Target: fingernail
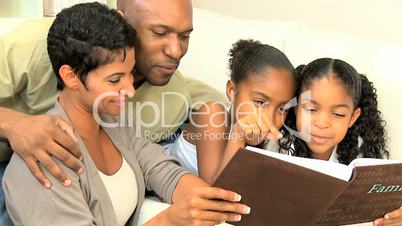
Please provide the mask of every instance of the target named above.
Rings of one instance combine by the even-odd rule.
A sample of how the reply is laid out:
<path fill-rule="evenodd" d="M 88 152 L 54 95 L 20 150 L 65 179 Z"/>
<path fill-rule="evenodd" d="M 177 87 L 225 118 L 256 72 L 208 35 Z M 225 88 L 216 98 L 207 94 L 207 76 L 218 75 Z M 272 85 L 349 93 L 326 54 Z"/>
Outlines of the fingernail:
<path fill-rule="evenodd" d="M 82 154 L 79 158 L 80 161 L 83 161 L 83 157 Z"/>
<path fill-rule="evenodd" d="M 234 221 L 237 222 L 241 220 L 241 215 L 236 215 Z"/>
<path fill-rule="evenodd" d="M 71 180 L 70 179 L 66 179 L 63 183 L 63 185 L 67 187 L 67 186 L 71 185 Z"/>
<path fill-rule="evenodd" d="M 85 170 L 81 167 L 77 172 L 78 175 L 82 175 L 84 171 Z"/>
<path fill-rule="evenodd" d="M 243 208 L 243 213 L 245 214 L 249 214 L 251 210 L 251 208 L 247 206 Z"/>
<path fill-rule="evenodd" d="M 241 200 L 241 195 L 237 194 L 235 194 L 235 201 L 238 202 Z"/>
<path fill-rule="evenodd" d="M 387 213 L 384 217 L 385 220 L 386 218 L 386 220 L 390 219 L 390 217 Z"/>
<path fill-rule="evenodd" d="M 51 189 L 51 185 L 49 181 L 45 181 L 44 184 L 45 187 L 49 189 L 50 187 Z"/>

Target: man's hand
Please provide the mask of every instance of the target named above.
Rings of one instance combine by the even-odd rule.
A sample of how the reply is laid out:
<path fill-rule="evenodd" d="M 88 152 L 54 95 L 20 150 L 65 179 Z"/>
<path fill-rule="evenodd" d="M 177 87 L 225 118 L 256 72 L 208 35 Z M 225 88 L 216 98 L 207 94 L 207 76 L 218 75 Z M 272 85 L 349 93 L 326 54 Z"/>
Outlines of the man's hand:
<path fill-rule="evenodd" d="M 2 108 L 0 113 L 1 117 L 7 113 L 7 117 L 2 117 L 0 136 L 4 136 L 9 140 L 12 150 L 20 156 L 26 163 L 28 167 L 37 180 L 47 188 L 51 188 L 51 183 L 41 170 L 38 163 L 40 163 L 59 181 L 65 186 L 71 185 L 71 180 L 57 165 L 51 156 L 54 156 L 64 164 L 78 174 L 83 173 L 83 168 L 79 162 L 78 158 L 81 158 L 81 153 L 78 147 L 76 138 L 73 131 L 72 127 L 58 116 L 44 115 L 33 116 Z"/>
<path fill-rule="evenodd" d="M 378 226 L 383 225 L 402 226 L 402 207 L 401 207 L 389 213 L 385 214 L 386 215 L 382 218 L 376 219 L 373 223 L 373 225 Z"/>

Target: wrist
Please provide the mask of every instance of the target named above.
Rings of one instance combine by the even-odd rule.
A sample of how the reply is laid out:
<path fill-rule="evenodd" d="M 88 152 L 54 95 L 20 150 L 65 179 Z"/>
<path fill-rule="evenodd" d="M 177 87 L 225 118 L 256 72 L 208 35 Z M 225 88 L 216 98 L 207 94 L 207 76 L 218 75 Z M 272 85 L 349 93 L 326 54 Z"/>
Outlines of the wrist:
<path fill-rule="evenodd" d="M 178 225 L 174 223 L 173 219 L 176 219 L 174 218 L 178 216 L 175 216 L 172 212 L 172 207 L 168 207 L 170 208 L 164 209 L 166 210 L 161 213 L 162 214 L 161 221 L 162 224 L 159 225 L 173 226 Z"/>
<path fill-rule="evenodd" d="M 5 138 L 9 139 L 11 129 L 9 128 L 12 128 L 12 125 L 11 125 L 14 120 L 15 123 L 15 114 L 18 114 L 18 112 L 5 108 L 0 108 L 0 119 L 4 119 L 2 120 L 0 120 L 0 138 Z"/>
<path fill-rule="evenodd" d="M 143 225 L 144 226 L 155 226 L 159 225 L 170 226 L 175 226 L 175 225 L 172 221 L 171 215 L 173 215 L 169 212 L 171 212 L 171 207 L 168 208 L 161 212 L 159 214 L 152 218 Z"/>

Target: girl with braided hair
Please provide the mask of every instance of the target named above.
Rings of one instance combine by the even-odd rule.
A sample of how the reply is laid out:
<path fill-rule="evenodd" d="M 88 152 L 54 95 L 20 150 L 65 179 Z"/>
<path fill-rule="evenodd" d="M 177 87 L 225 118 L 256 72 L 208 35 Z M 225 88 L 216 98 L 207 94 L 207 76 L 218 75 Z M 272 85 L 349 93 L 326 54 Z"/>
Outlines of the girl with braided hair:
<path fill-rule="evenodd" d="M 322 58 L 313 61 L 307 65 L 301 65 L 296 70 L 297 87 L 296 92 L 298 106 L 294 111 L 289 111 L 285 124 L 289 128 L 282 131 L 284 135 L 279 142 L 280 152 L 302 157 L 319 159 L 348 164 L 356 158 L 388 158 L 389 154 L 386 145 L 387 140 L 385 128 L 385 122 L 381 117 L 381 113 L 378 109 L 376 89 L 366 76 L 358 73 L 351 65 L 339 59 Z M 402 209 L 400 208 L 375 221 L 373 225 L 400 225 L 402 221 Z M 296 135 L 291 131 L 297 131 Z"/>
<path fill-rule="evenodd" d="M 326 58 L 322 58 L 314 61 L 306 66 L 302 65 L 296 69 L 298 105 L 295 112 L 290 112 L 285 124 L 293 130 L 297 130 L 301 136 L 296 136 L 289 130 L 284 130 L 284 137 L 279 143 L 282 152 L 288 152 L 293 155 L 304 157 L 336 161 L 344 164 L 348 164 L 357 157 L 374 158 L 385 158 L 389 156 L 386 147 L 385 121 L 381 117 L 381 113 L 378 109 L 376 90 L 371 82 L 364 75 L 360 74 L 350 65 L 342 60 Z"/>

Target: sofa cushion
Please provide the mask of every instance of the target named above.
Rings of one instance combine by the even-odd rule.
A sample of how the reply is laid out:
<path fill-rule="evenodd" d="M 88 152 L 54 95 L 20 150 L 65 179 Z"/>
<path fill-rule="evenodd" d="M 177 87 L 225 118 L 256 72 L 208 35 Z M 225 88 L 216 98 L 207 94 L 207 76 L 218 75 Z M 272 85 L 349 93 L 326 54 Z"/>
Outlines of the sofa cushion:
<path fill-rule="evenodd" d="M 268 43 L 282 50 L 286 36 L 300 26 L 296 23 L 272 21 L 258 21 L 241 19 L 216 13 L 206 10 L 194 8 L 194 29 L 190 39 L 189 49 L 185 57 L 183 57 L 180 67 L 180 69 L 185 76 L 190 76 L 202 81 L 225 93 L 226 82 L 229 78 L 228 65 L 228 53 L 233 43 L 242 38 L 252 38 L 257 39 L 264 43 Z"/>

